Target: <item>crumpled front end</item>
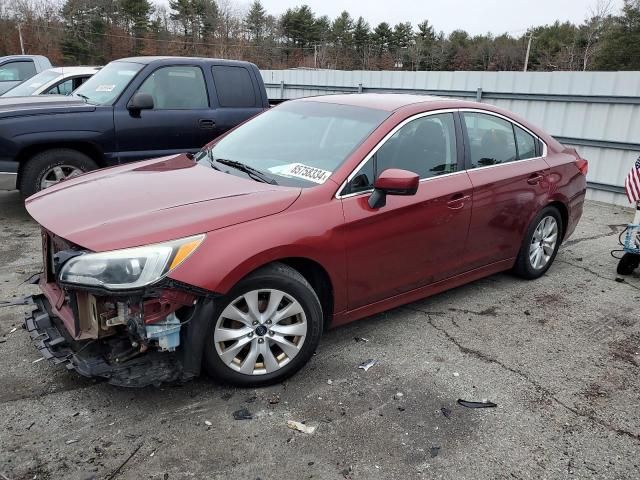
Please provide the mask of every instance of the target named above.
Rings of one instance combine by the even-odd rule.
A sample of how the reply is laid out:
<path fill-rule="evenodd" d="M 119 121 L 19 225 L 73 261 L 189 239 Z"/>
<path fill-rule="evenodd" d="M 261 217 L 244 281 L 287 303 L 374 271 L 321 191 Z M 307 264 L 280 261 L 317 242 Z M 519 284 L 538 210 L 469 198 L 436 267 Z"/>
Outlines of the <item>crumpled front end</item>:
<path fill-rule="evenodd" d="M 44 270 L 38 283 L 43 293 L 30 298 L 34 309 L 26 315 L 25 326 L 41 355 L 57 364 L 62 364 L 84 376 L 106 378 L 111 384 L 133 387 L 187 380 L 199 375 L 203 344 L 206 333 L 207 319 L 211 318 L 215 294 L 203 291 L 165 279 L 152 286 L 125 292 L 112 292 L 86 287 L 61 285 L 57 280 L 56 274 L 65 262 L 79 253 L 81 249 L 43 229 Z"/>

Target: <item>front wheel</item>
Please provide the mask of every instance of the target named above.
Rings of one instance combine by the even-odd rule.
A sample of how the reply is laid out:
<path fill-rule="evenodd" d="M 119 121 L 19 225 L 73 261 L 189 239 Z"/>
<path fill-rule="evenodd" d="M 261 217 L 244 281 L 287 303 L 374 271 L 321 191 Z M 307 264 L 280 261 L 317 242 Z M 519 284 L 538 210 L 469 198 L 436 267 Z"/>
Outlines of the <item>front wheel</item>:
<path fill-rule="evenodd" d="M 314 290 L 300 273 L 284 264 L 273 264 L 257 271 L 238 283 L 215 309 L 205 346 L 205 366 L 211 376 L 225 383 L 248 387 L 257 387 L 277 383 L 292 375 L 304 366 L 313 354 L 319 342 L 323 324 L 322 308 Z"/>
<path fill-rule="evenodd" d="M 513 270 L 517 275 L 527 279 L 532 279 L 539 278 L 549 269 L 555 258 L 561 242 L 564 226 L 560 214 L 556 208 L 552 207 L 546 207 L 540 211 L 530 224 L 526 233 Z"/>
<path fill-rule="evenodd" d="M 98 165 L 89 157 L 83 153 L 76 150 L 65 148 L 57 148 L 38 153 L 28 160 L 24 167 L 21 175 L 20 190 L 24 197 L 28 197 L 59 182 L 98 168 Z"/>

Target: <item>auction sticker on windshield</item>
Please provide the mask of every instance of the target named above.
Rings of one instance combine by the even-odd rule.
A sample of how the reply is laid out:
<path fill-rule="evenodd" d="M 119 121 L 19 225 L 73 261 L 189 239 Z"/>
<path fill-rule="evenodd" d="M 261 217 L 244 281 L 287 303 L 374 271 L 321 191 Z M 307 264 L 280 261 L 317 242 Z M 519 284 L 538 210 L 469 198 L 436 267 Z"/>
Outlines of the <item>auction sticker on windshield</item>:
<path fill-rule="evenodd" d="M 100 85 L 96 87 L 95 91 L 98 92 L 110 92 L 114 90 L 115 89 L 115 85 Z"/>
<path fill-rule="evenodd" d="M 298 163 L 297 163 L 269 168 L 269 171 L 278 175 L 301 178 L 315 183 L 322 184 L 329 178 L 332 172 Z"/>

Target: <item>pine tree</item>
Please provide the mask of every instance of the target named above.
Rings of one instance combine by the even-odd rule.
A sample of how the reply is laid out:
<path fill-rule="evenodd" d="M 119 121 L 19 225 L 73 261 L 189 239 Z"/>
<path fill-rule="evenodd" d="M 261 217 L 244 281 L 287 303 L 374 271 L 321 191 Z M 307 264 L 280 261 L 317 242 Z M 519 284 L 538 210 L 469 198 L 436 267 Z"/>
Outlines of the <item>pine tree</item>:
<path fill-rule="evenodd" d="M 308 47 L 318 40 L 318 25 L 314 13 L 307 4 L 293 9 L 288 9 L 282 17 L 281 22 L 281 26 L 282 32 L 288 43 L 296 47 Z"/>
<path fill-rule="evenodd" d="M 360 16 L 355 24 L 353 32 L 353 41 L 357 54 L 358 62 L 358 66 L 364 70 L 367 66 L 368 47 L 370 40 L 370 25 Z"/>
<path fill-rule="evenodd" d="M 377 54 L 380 55 L 385 52 L 389 50 L 389 48 L 393 46 L 393 33 L 389 24 L 385 22 L 382 22 L 375 28 L 371 38 L 372 44 Z"/>
<path fill-rule="evenodd" d="M 105 11 L 105 3 L 90 0 L 67 0 L 62 8 L 61 14 L 65 28 L 61 44 L 64 61 L 73 64 L 101 64 L 106 62 L 105 34 L 108 28 L 107 18 L 109 18 Z"/>
<path fill-rule="evenodd" d="M 149 28 L 150 20 L 150 15 L 153 9 L 148 0 L 118 0 L 117 6 L 121 19 L 124 24 L 127 31 L 133 38 L 132 43 L 132 55 L 136 55 L 140 53 L 143 42 L 139 39 L 146 34 Z"/>
<path fill-rule="evenodd" d="M 347 11 L 343 11 L 340 16 L 337 17 L 332 24 L 331 29 L 331 34 L 334 44 L 341 47 L 350 47 L 353 41 L 354 25 L 352 19 Z"/>
<path fill-rule="evenodd" d="M 254 0 L 244 20 L 245 26 L 251 37 L 257 44 L 261 43 L 265 33 L 266 25 L 266 12 L 260 0 Z"/>

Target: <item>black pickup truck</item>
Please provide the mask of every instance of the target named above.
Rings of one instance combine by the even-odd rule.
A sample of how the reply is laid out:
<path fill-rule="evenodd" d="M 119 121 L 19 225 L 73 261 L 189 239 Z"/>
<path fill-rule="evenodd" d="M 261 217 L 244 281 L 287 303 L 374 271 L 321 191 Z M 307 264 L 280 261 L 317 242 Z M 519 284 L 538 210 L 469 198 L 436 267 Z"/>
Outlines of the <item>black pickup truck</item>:
<path fill-rule="evenodd" d="M 198 58 L 172 57 L 137 57 L 111 62 L 68 97 L 49 96 L 0 99 L 0 176 L 6 188 L 18 188 L 26 197 L 61 180 L 86 171 L 132 161 L 186 152 L 195 152 L 214 138 L 268 107 L 269 103 L 260 72 L 255 65 L 247 62 Z"/>

